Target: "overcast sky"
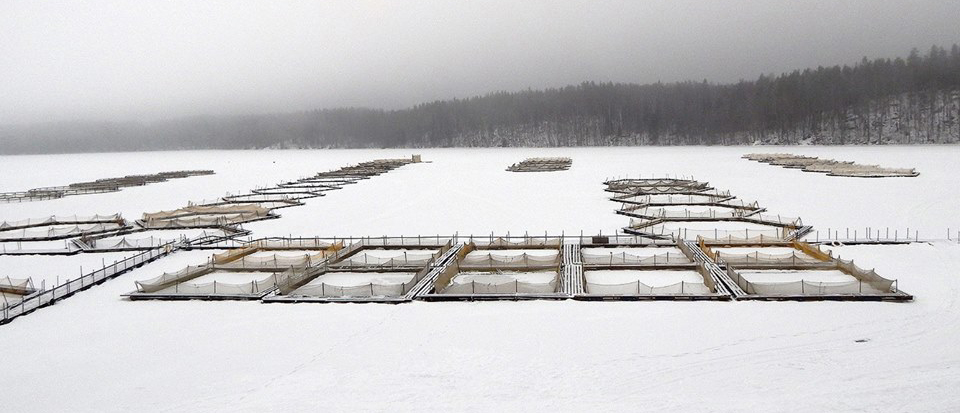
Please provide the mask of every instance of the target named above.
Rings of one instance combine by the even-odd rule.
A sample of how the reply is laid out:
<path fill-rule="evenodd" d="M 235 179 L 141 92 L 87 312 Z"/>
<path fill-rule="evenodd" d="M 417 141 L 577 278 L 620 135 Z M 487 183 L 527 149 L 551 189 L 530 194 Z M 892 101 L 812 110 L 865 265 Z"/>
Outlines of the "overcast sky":
<path fill-rule="evenodd" d="M 960 0 L 833 0 L 829 1 L 715 0 L 614 1 L 596 0 L 342 0 L 328 1 L 256 0 L 110 1 L 0 0 L 0 123 L 70 120 L 147 120 L 198 114 L 258 113 L 342 106 L 397 108 L 432 100 L 475 95 L 497 90 L 556 87 L 588 80 L 644 83 L 693 79 L 726 82 L 799 68 L 857 62 L 861 57 L 904 56 L 913 46 L 925 51 L 933 44 L 947 46 L 960 41 Z"/>

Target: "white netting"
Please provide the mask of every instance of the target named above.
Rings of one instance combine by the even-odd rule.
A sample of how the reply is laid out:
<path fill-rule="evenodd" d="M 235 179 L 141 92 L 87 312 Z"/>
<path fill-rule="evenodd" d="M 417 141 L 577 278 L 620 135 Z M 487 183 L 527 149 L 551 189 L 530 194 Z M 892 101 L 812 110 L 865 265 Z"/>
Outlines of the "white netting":
<path fill-rule="evenodd" d="M 13 221 L 4 221 L 0 222 L 0 230 L 9 230 L 37 226 L 53 225 L 76 224 L 83 224 L 117 222 L 121 221 L 120 214 L 101 215 L 81 216 L 76 215 L 70 216 L 52 216 Z"/>
<path fill-rule="evenodd" d="M 123 237 L 118 240 L 117 239 L 105 240 L 97 240 L 93 248 L 96 249 L 142 249 L 158 247 L 162 245 L 177 240 L 174 238 L 168 238 L 166 239 L 152 236 L 145 238 L 131 238 Z"/>
<path fill-rule="evenodd" d="M 740 286 L 747 294 L 768 295 L 820 295 L 843 294 L 882 294 L 890 291 L 876 288 L 868 283 L 859 281 L 839 282 L 826 282 L 794 281 L 781 283 L 765 282 L 747 282 Z"/>
<path fill-rule="evenodd" d="M 280 253 L 267 256 L 244 256 L 240 258 L 226 262 L 218 262 L 215 255 L 216 268 L 231 269 L 252 269 L 275 268 L 280 269 L 294 267 L 312 266 L 324 261 L 326 256 L 323 252 L 312 254 L 293 255 Z"/>
<path fill-rule="evenodd" d="M 61 238 L 75 236 L 80 236 L 85 234 L 98 233 L 116 230 L 123 227 L 116 223 L 97 223 L 95 224 L 89 224 L 71 225 L 51 227 L 39 227 L 0 231 L 0 240 L 35 239 Z"/>
<path fill-rule="evenodd" d="M 853 265 L 852 261 L 836 260 L 837 268 L 857 279 L 856 281 L 827 282 L 819 282 L 803 280 L 796 280 L 780 282 L 752 282 L 744 278 L 731 266 L 727 266 L 727 275 L 748 294 L 763 295 L 818 295 L 841 294 L 885 294 L 896 292 L 894 281 L 879 276 L 873 271 L 865 271 Z"/>
<path fill-rule="evenodd" d="M 450 237 L 432 236 L 420 236 L 416 237 L 377 237 L 363 238 L 359 239 L 363 245 L 368 247 L 385 246 L 438 246 L 450 244 L 452 241 Z"/>
<path fill-rule="evenodd" d="M 170 211 L 163 211 L 143 214 L 143 221 L 158 220 L 164 220 L 181 217 L 191 217 L 199 215 L 210 215 L 223 216 L 237 214 L 247 215 L 266 216 L 270 210 L 255 204 L 232 204 L 230 205 L 208 205 L 210 206 L 198 205 L 190 206 Z"/>
<path fill-rule="evenodd" d="M 483 254 L 479 254 L 473 253 L 460 260 L 459 265 L 463 267 L 494 268 L 518 268 L 547 267 L 558 266 L 562 258 L 559 254 L 547 257 L 527 254 L 502 255 L 494 252 Z"/>
<path fill-rule="evenodd" d="M 372 256 L 362 251 L 344 260 L 332 265 L 333 266 L 380 266 L 384 267 L 399 266 L 422 266 L 428 264 L 439 256 L 439 253 L 405 253 L 401 256 L 393 257 L 382 257 Z"/>
<path fill-rule="evenodd" d="M 239 203 L 243 202 L 260 204 L 266 202 L 295 201 L 299 199 L 310 198 L 314 196 L 307 194 L 265 194 L 251 193 L 253 194 L 232 195 L 224 196 L 223 199 L 227 201 Z"/>
<path fill-rule="evenodd" d="M 557 286 L 557 280 L 555 279 L 546 283 L 539 283 L 523 282 L 516 280 L 505 280 L 501 282 L 480 282 L 474 281 L 463 283 L 454 282 L 450 284 L 439 293 L 444 294 L 546 294 L 556 292 Z"/>
<path fill-rule="evenodd" d="M 680 194 L 669 193 L 663 194 L 633 194 L 623 195 L 611 198 L 614 201 L 632 204 L 638 204 L 642 205 L 651 204 L 703 204 L 716 203 L 731 197 L 728 191 L 721 192 L 717 191 L 707 191 L 703 192 Z"/>
<path fill-rule="evenodd" d="M 8 276 L 0 277 L 0 288 L 8 293 L 13 292 L 21 292 L 26 293 L 35 290 L 31 277 L 22 279 L 18 278 L 12 278 Z"/>
<path fill-rule="evenodd" d="M 919 175 L 914 168 L 892 168 L 882 167 L 878 165 L 866 165 L 850 164 L 848 165 L 837 165 L 829 170 L 828 174 L 832 175 L 858 177 L 874 177 L 915 176 Z"/>
<path fill-rule="evenodd" d="M 782 265 L 818 263 L 823 261 L 801 252 L 797 252 L 782 254 L 770 254 L 757 252 L 741 254 L 728 253 L 717 251 L 712 257 L 717 260 L 721 260 L 726 263 L 738 265 L 751 264 L 778 264 Z"/>
<path fill-rule="evenodd" d="M 631 217 L 629 223 L 630 228 L 637 229 L 647 228 L 658 224 L 662 223 L 662 218 L 643 218 Z"/>
<path fill-rule="evenodd" d="M 874 270 L 867 271 L 856 266 L 852 261 L 848 261 L 837 259 L 836 261 L 839 269 L 870 285 L 877 290 L 888 292 L 893 292 L 895 282 L 896 281 L 879 276 Z"/>
<path fill-rule="evenodd" d="M 364 285 L 350 286 L 341 286 L 323 283 L 317 284 L 311 284 L 301 287 L 289 295 L 294 296 L 319 297 L 348 297 L 391 296 L 400 296 L 406 293 L 413 286 L 413 282 L 395 284 L 369 283 Z"/>
<path fill-rule="evenodd" d="M 711 218 L 716 219 L 737 218 L 745 216 L 744 210 L 736 209 L 710 209 L 703 211 L 684 209 L 680 210 L 674 209 L 668 209 L 657 207 L 635 209 L 632 213 L 653 218 L 669 219 L 688 218 L 700 219 Z"/>
<path fill-rule="evenodd" d="M 756 221 L 770 223 L 776 223 L 784 225 L 788 225 L 796 227 L 802 226 L 802 222 L 801 218 L 797 217 L 788 217 L 777 215 L 760 213 L 762 214 L 758 214 L 752 215 L 746 220 L 751 221 Z"/>
<path fill-rule="evenodd" d="M 268 214 L 250 213 L 238 213 L 234 214 L 212 215 L 200 215 L 185 217 L 174 218 L 154 219 L 143 221 L 143 227 L 153 229 L 186 228 L 193 228 L 222 226 L 242 223 L 266 217 Z"/>
<path fill-rule="evenodd" d="M 583 251 L 581 254 L 583 263 L 594 265 L 662 265 L 683 264 L 692 262 L 687 256 L 682 253 L 668 253 L 649 255 L 636 255 L 623 252 L 617 253 L 611 252 L 607 254 Z"/>
<path fill-rule="evenodd" d="M 309 197 L 315 196 L 319 190 L 314 190 L 311 188 L 283 187 L 275 187 L 273 188 L 269 188 L 257 189 L 253 190 L 254 193 L 261 194 L 273 194 L 296 195 L 301 195 Z"/>
<path fill-rule="evenodd" d="M 310 238 L 297 238 L 295 239 L 262 239 L 249 244 L 249 246 L 259 249 L 322 249 L 329 248 L 335 245 L 339 248 L 343 246 L 342 242 L 333 243 L 329 241 L 325 240 Z"/>
<path fill-rule="evenodd" d="M 638 281 L 637 282 L 614 284 L 585 283 L 585 290 L 588 294 L 605 295 L 707 295 L 712 293 L 709 287 L 703 283 L 687 282 L 681 282 L 665 286 L 661 286 L 653 287 Z"/>
<path fill-rule="evenodd" d="M 746 241 L 762 243 L 783 240 L 788 236 L 790 231 L 786 228 L 754 229 L 732 230 L 697 230 L 685 228 L 671 228 L 663 226 L 653 226 L 646 229 L 647 233 L 658 236 L 665 236 L 680 239 L 686 239 L 690 240 L 700 238 L 713 241 L 719 241 L 742 242 Z"/>
<path fill-rule="evenodd" d="M 198 277 L 211 271 L 210 266 L 189 266 L 181 270 L 171 273 L 163 273 L 162 275 L 152 279 L 141 281 L 135 281 L 138 291 L 147 293 L 156 292 L 181 282 Z"/>
<path fill-rule="evenodd" d="M 277 278 L 275 274 L 274 273 L 262 280 L 242 283 L 229 283 L 216 281 L 205 283 L 180 282 L 156 292 L 168 294 L 199 295 L 245 295 L 256 294 L 271 291 L 276 287 Z"/>
<path fill-rule="evenodd" d="M 555 247 L 559 248 L 562 244 L 562 239 L 557 237 L 545 237 L 527 236 L 525 237 L 511 237 L 507 238 L 501 237 L 471 237 L 468 242 L 487 249 L 493 248 L 536 247 Z"/>

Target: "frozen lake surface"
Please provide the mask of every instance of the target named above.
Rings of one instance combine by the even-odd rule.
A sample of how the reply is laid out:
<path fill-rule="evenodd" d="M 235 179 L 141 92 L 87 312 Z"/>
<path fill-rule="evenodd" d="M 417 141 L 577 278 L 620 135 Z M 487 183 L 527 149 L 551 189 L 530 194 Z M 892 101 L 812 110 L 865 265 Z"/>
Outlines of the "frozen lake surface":
<path fill-rule="evenodd" d="M 552 411 L 615 410 L 672 411 L 955 411 L 960 405 L 960 349 L 955 344 L 960 338 L 960 245 L 946 240 L 902 246 L 832 247 L 833 253 L 895 280 L 917 299 L 913 303 L 823 302 L 588 302 L 569 301 L 412 303 L 401 305 L 267 305 L 255 302 L 130 302 L 119 296 L 135 289 L 134 283 L 205 262 L 214 251 L 182 251 L 0 327 L 0 345 L 7 351 L 1 383 L 4 410 L 23 412 L 74 411 L 247 411 L 306 410 L 321 400 L 326 411 L 458 411 L 539 409 Z M 955 170 L 960 147 L 728 147 L 155 152 L 151 153 L 0 156 L 0 192 L 108 177 L 183 169 L 214 169 L 217 175 L 185 178 L 117 192 L 19 204 L 0 204 L 0 221 L 55 215 L 121 214 L 131 220 L 145 212 L 177 209 L 190 201 L 234 194 L 363 161 L 418 153 L 433 163 L 413 164 L 305 202 L 305 206 L 278 210 L 282 218 L 243 225 L 257 236 L 350 236 L 464 234 L 610 233 L 628 223 L 603 189 L 602 180 L 613 177 L 692 176 L 784 216 L 799 217 L 820 231 L 865 227 L 919 230 L 921 238 L 945 239 L 947 228 L 960 229 L 960 191 Z M 896 167 L 915 167 L 922 174 L 916 178 L 876 179 L 840 178 L 776 167 L 740 159 L 741 154 L 760 151 L 797 153 Z M 126 255 L 84 254 L 72 257 L 0 257 L 0 276 L 32 276 L 52 282 Z M 569 172 L 509 173 L 506 166 L 532 156 L 568 156 L 574 159 Z M 734 389 L 729 396 L 704 389 L 704 382 Z M 424 389 L 441 389 L 419 398 Z"/>

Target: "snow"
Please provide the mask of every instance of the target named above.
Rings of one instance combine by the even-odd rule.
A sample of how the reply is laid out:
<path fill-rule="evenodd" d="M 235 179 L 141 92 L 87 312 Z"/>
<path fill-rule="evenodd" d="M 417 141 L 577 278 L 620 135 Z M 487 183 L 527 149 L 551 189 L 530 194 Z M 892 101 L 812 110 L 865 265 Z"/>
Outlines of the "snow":
<path fill-rule="evenodd" d="M 613 285 L 640 282 L 651 287 L 658 287 L 670 285 L 682 282 L 691 283 L 704 283 L 703 277 L 698 272 L 691 270 L 584 270 L 584 276 L 587 282 L 593 284 L 606 284 Z"/>
<path fill-rule="evenodd" d="M 805 281 L 812 282 L 855 282 L 859 279 L 838 270 L 738 270 L 738 273 L 748 282 L 768 283 Z"/>
<path fill-rule="evenodd" d="M 957 411 L 959 406 L 960 276 L 960 244 L 942 241 L 902 246 L 849 246 L 832 248 L 838 254 L 893 280 L 917 298 L 913 303 L 849 302 L 416 302 L 408 304 L 267 305 L 255 302 L 130 302 L 119 296 L 135 289 L 133 283 L 206 261 L 214 251 L 181 251 L 0 327 L 0 344 L 6 353 L 1 381 L 5 410 L 21 412 L 226 411 L 326 410 L 331 411 L 478 411 L 483 410 L 616 411 Z M 351 236 L 514 233 L 609 233 L 628 224 L 600 183 L 615 176 L 691 175 L 785 216 L 797 216 L 817 228 L 919 228 L 921 238 L 944 238 L 948 227 L 957 232 L 960 191 L 954 169 L 960 146 L 933 147 L 719 147 L 266 151 L 88 154 L 0 157 L 0 192 L 162 170 L 211 168 L 217 175 L 180 179 L 111 193 L 20 204 L 0 204 L 0 221 L 56 214 L 65 215 L 121 212 L 130 220 L 145 212 L 179 208 L 192 199 L 210 198 L 300 177 L 364 160 L 421 153 L 434 163 L 410 165 L 277 212 L 284 218 L 243 225 L 257 236 Z M 741 154 L 758 151 L 787 152 L 919 169 L 918 178 L 876 179 L 838 178 L 739 160 Z M 0 257 L 0 275 L 79 274 L 79 262 L 64 263 L 57 257 Z M 571 156 L 574 161 L 570 171 L 521 175 L 502 171 L 509 164 L 531 156 Z M 98 262 L 103 254 L 82 254 L 76 259 Z"/>

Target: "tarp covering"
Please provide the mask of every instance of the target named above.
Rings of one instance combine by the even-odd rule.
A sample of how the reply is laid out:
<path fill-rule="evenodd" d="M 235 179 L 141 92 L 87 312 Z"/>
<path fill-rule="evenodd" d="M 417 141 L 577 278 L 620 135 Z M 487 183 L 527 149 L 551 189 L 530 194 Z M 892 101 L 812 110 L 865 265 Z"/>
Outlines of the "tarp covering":
<path fill-rule="evenodd" d="M 211 215 L 224 216 L 230 214 L 237 214 L 261 216 L 266 216 L 270 210 L 255 204 L 233 204 L 229 205 L 213 205 L 207 206 L 197 205 L 185 207 L 176 210 L 168 211 L 161 211 L 153 213 L 143 213 L 143 221 L 160 220 L 164 220 L 181 217 L 191 217 L 199 215 Z"/>

